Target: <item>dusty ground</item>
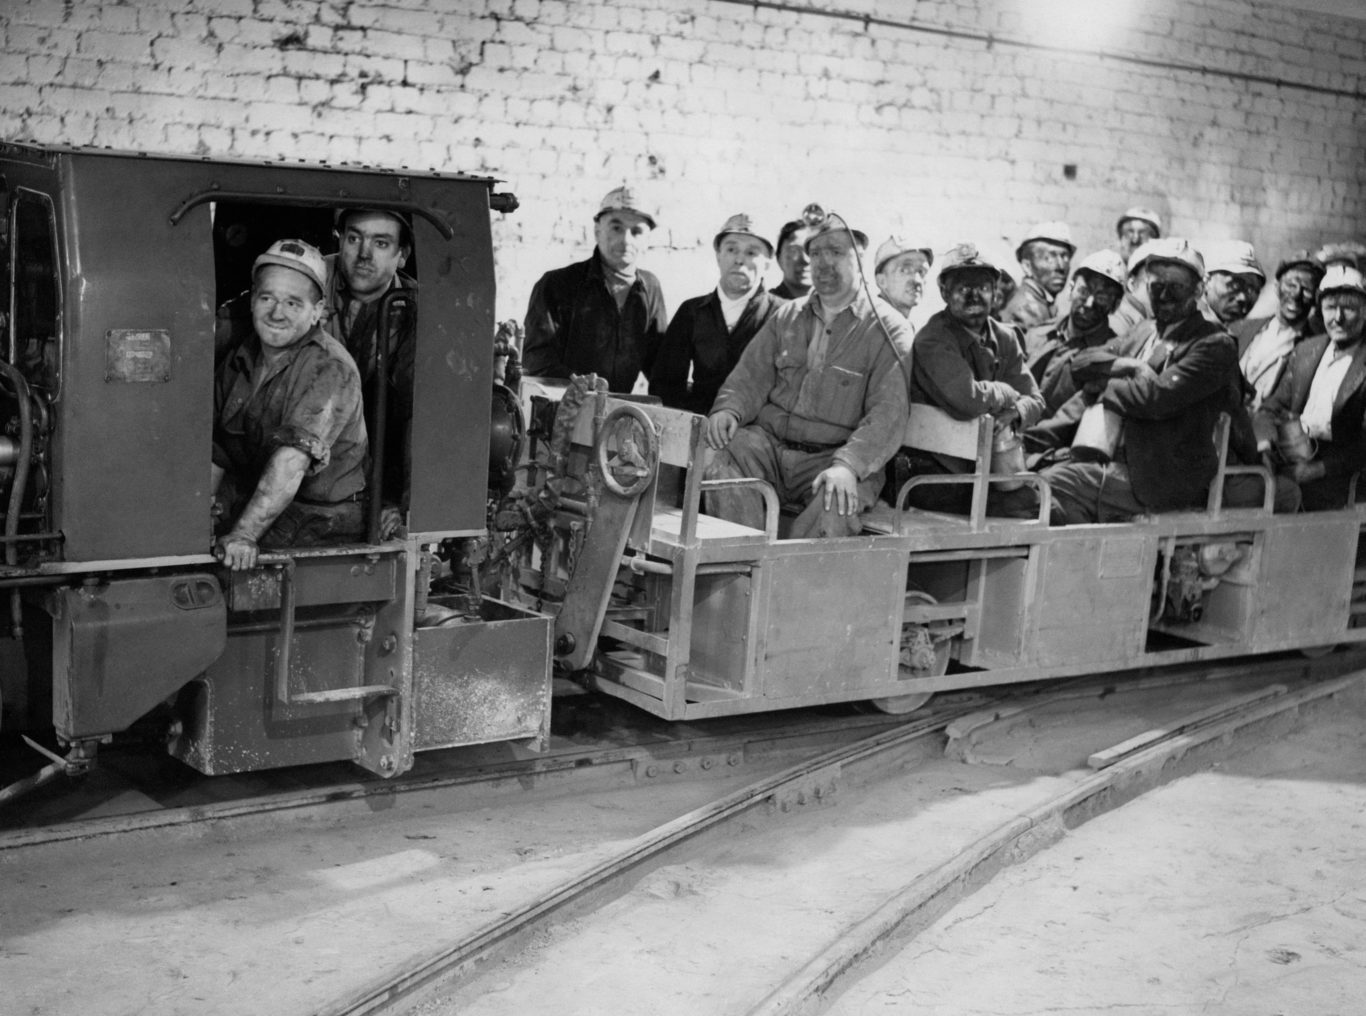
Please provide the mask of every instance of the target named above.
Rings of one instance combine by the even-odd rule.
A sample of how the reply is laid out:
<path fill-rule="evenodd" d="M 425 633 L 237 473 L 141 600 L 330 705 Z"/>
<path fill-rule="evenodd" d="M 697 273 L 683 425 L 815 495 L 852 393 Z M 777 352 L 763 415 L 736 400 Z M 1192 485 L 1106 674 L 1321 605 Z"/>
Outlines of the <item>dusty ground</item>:
<path fill-rule="evenodd" d="M 1277 1016 L 1356 1016 L 1366 1008 L 1366 747 L 1360 713 L 1343 715 L 1237 758 L 1218 769 L 1170 784 L 1089 823 L 1031 861 L 1008 870 L 846 993 L 829 1010 L 831 1016 L 908 1013 L 960 1016 L 1031 1016 L 1035 1014 L 1121 1012 L 1135 1016 Z"/>
<path fill-rule="evenodd" d="M 299 1014 L 310 1012 L 532 900 L 651 828 L 732 788 L 720 781 L 538 801 L 525 807 L 404 806 L 323 827 L 283 817 L 250 836 L 160 834 L 1 853 L 0 1012 L 19 1014 Z M 867 791 L 843 789 L 832 804 L 750 824 L 676 864 L 655 871 L 601 910 L 542 936 L 530 953 L 494 967 L 456 994 L 424 1004 L 422 1012 L 572 1016 L 625 1008 L 634 1015 L 744 1013 L 799 964 L 920 872 L 951 858 L 997 825 L 1083 779 L 1085 755 L 1232 693 L 1228 685 L 1191 697 L 1159 691 L 1068 703 L 1015 724 L 978 749 L 979 764 L 944 759 L 897 774 Z M 1322 820 L 1321 812 L 1361 812 L 1360 801 L 1309 799 L 1301 803 L 1317 820 L 1284 827 L 1269 819 L 1265 849 L 1293 870 L 1312 824 L 1314 845 L 1356 832 Z M 1342 716 L 1333 742 L 1316 745 L 1317 731 L 1298 735 L 1282 768 L 1317 757 L 1361 756 L 1366 717 L 1359 711 Z M 1258 802 L 1242 790 L 1217 791 L 1231 775 L 1190 780 L 1191 793 Z M 1246 878 L 1218 878 L 1223 893 L 1237 892 Z M 1354 776 L 1326 786 L 1350 791 L 1365 783 Z M 1169 881 L 1168 897 L 1180 898 L 1185 883 Z M 1071 902 L 1057 905 L 1055 918 L 1076 913 Z M 937 1011 L 958 1013 L 956 993 Z M 1291 780 L 1298 789 L 1319 785 L 1307 778 Z M 1310 969 L 1296 960 L 1276 969 Z"/>
<path fill-rule="evenodd" d="M 796 968 L 917 875 L 940 864 L 1021 811 L 1052 798 L 1090 774 L 1083 766 L 1087 753 L 1209 704 L 1162 691 L 1097 702 L 1065 703 L 1006 726 L 978 748 L 991 763 L 970 765 L 947 759 L 917 768 L 867 791 L 843 795 L 832 808 L 798 814 L 780 825 L 760 828 L 678 866 L 662 869 L 610 907 L 556 931 L 534 950 L 459 991 L 420 1007 L 423 1016 L 590 1016 L 604 1011 L 605 999 L 628 1007 L 633 1016 L 747 1013 Z M 1361 756 L 1366 717 L 1356 712 L 1329 735 L 1312 729 L 1298 736 L 1291 753 L 1304 758 L 1348 744 Z M 920 997 L 935 1012 L 966 1016 L 955 978 L 950 977 L 939 997 Z M 1265 824 L 1279 830 L 1264 848 L 1284 852 L 1300 834 L 1298 826 L 1280 828 L 1274 816 Z M 1243 878 L 1191 873 L 1231 897 Z M 1014 972 L 999 963 L 976 975 L 1008 987 Z M 1174 872 L 1168 895 L 1179 899 L 1187 888 Z M 1070 899 L 1055 905 L 1058 920 L 1073 912 Z M 982 1014 L 1038 1011 L 1008 1008 L 973 1010 Z M 1195 799 L 1221 784 L 1194 784 Z M 894 997 L 889 1011 L 920 1012 L 914 1005 L 900 1009 Z M 1150 886 L 1137 897 L 1146 902 Z"/>

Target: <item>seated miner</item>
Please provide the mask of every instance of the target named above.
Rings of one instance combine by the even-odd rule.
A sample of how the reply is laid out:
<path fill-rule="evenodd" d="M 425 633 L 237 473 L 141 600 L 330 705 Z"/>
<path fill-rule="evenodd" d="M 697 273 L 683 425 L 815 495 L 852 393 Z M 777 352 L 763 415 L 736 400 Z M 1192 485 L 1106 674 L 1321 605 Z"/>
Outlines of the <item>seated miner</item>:
<path fill-rule="evenodd" d="M 666 330 L 649 377 L 649 393 L 659 397 L 665 405 L 705 415 L 709 412 L 721 384 L 733 369 L 749 342 L 783 300 L 763 289 L 765 275 L 771 263 L 773 250 L 768 240 L 759 234 L 748 214 L 731 215 L 714 238 L 713 246 L 720 277 L 715 291 L 683 301 Z"/>
<path fill-rule="evenodd" d="M 1366 465 L 1366 342 L 1361 341 L 1366 321 L 1366 282 L 1356 269 L 1339 265 L 1327 270 L 1319 286 L 1319 304 L 1326 332 L 1300 343 L 1292 351 L 1280 382 L 1253 417 L 1258 450 L 1269 457 L 1269 464 L 1298 485 L 1305 510 L 1322 510 L 1346 506 L 1351 477 Z"/>
<path fill-rule="evenodd" d="M 1111 250 L 1102 250 L 1089 255 L 1074 272 L 1068 295 L 1069 314 L 1056 324 L 1038 326 L 1027 333 L 1025 343 L 1028 366 L 1038 383 L 1045 407 L 1044 414 L 1051 415 L 1079 389 L 1070 372 L 1072 360 L 1081 351 L 1102 346 L 1115 337 L 1109 323 L 1109 316 L 1123 297 L 1127 274 L 1120 256 Z"/>
<path fill-rule="evenodd" d="M 1148 301 L 1146 276 L 1142 269 L 1150 243 L 1144 243 L 1134 250 L 1126 262 L 1126 276 L 1125 293 L 1119 304 L 1110 316 L 1109 323 L 1111 329 L 1117 337 L 1122 339 L 1152 317 Z"/>
<path fill-rule="evenodd" d="M 623 185 L 606 194 L 594 219 L 595 249 L 588 259 L 545 273 L 533 287 L 525 319 L 524 372 L 529 375 L 568 379 L 572 374 L 595 374 L 605 380 L 611 392 L 630 394 L 642 372 L 648 375 L 668 321 L 659 279 L 637 264 L 657 223 L 634 189 Z"/>
<path fill-rule="evenodd" d="M 833 214 L 814 229 L 807 242 L 815 291 L 809 299 L 782 303 L 751 342 L 721 388 L 707 422 L 706 442 L 717 451 L 705 473 L 707 480 L 759 478 L 771 483 L 784 503 L 796 502 L 804 506 L 789 535 L 793 538 L 854 535 L 861 531 L 860 512 L 874 503 L 883 482 L 881 470 L 901 441 L 907 418 L 907 381 L 901 362 L 910 356 L 910 334 L 905 322 L 882 301 L 870 299 L 861 286 L 860 251 L 867 249 L 867 235 L 851 229 Z M 758 492 L 742 487 L 709 490 L 706 495 L 707 513 L 753 528 L 764 528 L 764 507 Z"/>
<path fill-rule="evenodd" d="M 326 264 L 319 250 L 300 240 L 283 240 L 274 244 L 254 262 L 250 305 L 255 332 L 233 350 L 216 372 L 214 437 L 211 482 L 220 529 L 213 552 L 234 571 L 255 567 L 260 549 L 347 542 L 362 537 L 367 442 L 359 374 L 348 352 L 320 327 L 325 307 Z"/>
<path fill-rule="evenodd" d="M 933 250 L 927 246 L 917 246 L 897 236 L 891 236 L 880 245 L 876 253 L 874 276 L 880 295 L 905 319 L 913 333 L 914 327 L 910 322 L 911 314 L 923 294 L 925 281 L 933 261 Z"/>
<path fill-rule="evenodd" d="M 1219 241 L 1206 244 L 1202 253 L 1207 269 L 1204 297 L 1200 306 L 1201 312 L 1211 321 L 1229 328 L 1246 317 L 1256 302 L 1265 284 L 1265 276 L 1252 245 L 1242 241 Z"/>
<path fill-rule="evenodd" d="M 1036 381 L 1025 365 L 1018 329 L 989 317 L 998 271 L 972 244 L 959 244 L 947 253 L 937 281 L 946 308 L 932 316 L 914 339 L 910 389 L 910 402 L 933 405 L 964 421 L 990 414 L 999 437 L 1008 431 L 1017 434 L 1040 418 L 1044 406 Z M 968 484 L 921 484 L 911 490 L 908 502 L 915 507 L 962 514 L 969 510 L 972 492 Z M 915 449 L 906 449 L 910 475 L 971 473 L 976 465 L 969 460 Z M 1012 490 L 993 484 L 988 494 L 988 511 L 993 514 L 1032 515 L 1037 506 L 1037 491 L 1027 486 Z"/>
<path fill-rule="evenodd" d="M 1055 302 L 1068 280 L 1071 259 L 1076 249 L 1066 222 L 1038 222 L 1028 232 L 1017 248 L 1016 254 L 1023 276 L 1022 282 L 1002 313 L 1001 321 L 1027 329 L 1056 320 L 1061 315 Z"/>
<path fill-rule="evenodd" d="M 1199 254 L 1185 239 L 1167 238 L 1152 241 L 1139 250 L 1144 259 L 1135 267 L 1144 271 L 1154 317 L 1124 338 L 1114 340 L 1106 350 L 1113 353 L 1096 400 L 1121 422 L 1112 457 L 1074 458 L 1045 468 L 1041 474 L 1049 481 L 1060 521 L 1072 523 L 1123 521 L 1145 513 L 1201 508 L 1219 464 L 1213 435 L 1220 415 L 1242 407 L 1235 342 L 1222 327 L 1205 319 L 1198 308 L 1206 269 Z M 1081 392 L 1067 406 L 1087 396 Z"/>
<path fill-rule="evenodd" d="M 772 294 L 783 299 L 797 299 L 807 296 L 811 290 L 810 260 L 805 249 L 805 242 L 811 236 L 812 228 L 804 219 L 788 221 L 780 231 L 777 244 L 777 262 L 783 277 L 779 285 L 770 290 Z"/>
<path fill-rule="evenodd" d="M 1308 250 L 1293 254 L 1281 262 L 1276 271 L 1277 312 L 1269 317 L 1246 318 L 1229 329 L 1239 346 L 1240 368 L 1251 391 L 1251 408 L 1254 412 L 1276 388 L 1291 353 L 1298 344 L 1315 334 L 1313 323 L 1316 318 L 1317 289 L 1324 268 Z"/>

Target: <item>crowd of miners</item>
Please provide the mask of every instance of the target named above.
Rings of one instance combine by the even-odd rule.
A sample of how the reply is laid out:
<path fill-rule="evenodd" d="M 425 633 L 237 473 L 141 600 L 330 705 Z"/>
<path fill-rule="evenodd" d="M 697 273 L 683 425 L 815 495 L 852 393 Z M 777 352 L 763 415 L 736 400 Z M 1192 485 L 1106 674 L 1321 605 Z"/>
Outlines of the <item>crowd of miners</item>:
<path fill-rule="evenodd" d="M 872 250 L 867 234 L 813 205 L 771 239 L 744 213 L 726 219 L 712 240 L 719 278 L 713 291 L 683 301 L 669 320 L 659 280 L 639 264 L 657 220 L 631 187 L 620 187 L 605 196 L 594 218 L 596 247 L 586 260 L 546 273 L 534 287 L 525 319 L 523 366 L 528 375 L 561 378 L 595 373 L 614 392 L 629 393 L 642 378 L 663 404 L 707 415 L 708 478 L 759 477 L 773 485 L 784 502 L 804 505 L 791 536 L 856 534 L 861 512 L 913 475 L 969 473 L 974 462 L 902 445 L 911 404 L 932 405 L 960 420 L 989 416 L 998 436 L 1016 435 L 1052 492 L 1052 523 L 1119 521 L 1150 513 L 1203 507 L 1218 467 L 1220 419 L 1227 416 L 1227 462 L 1266 466 L 1226 480 L 1223 503 L 1256 506 L 1269 496 L 1278 512 L 1345 505 L 1353 475 L 1366 464 L 1366 280 L 1366 246 L 1342 241 L 1285 255 L 1273 273 L 1275 313 L 1249 318 L 1269 282 L 1252 244 L 1234 240 L 1199 245 L 1165 234 L 1159 213 L 1137 206 L 1118 216 L 1115 246 L 1078 256 L 1066 222 L 1040 222 L 1021 239 L 1010 267 L 968 242 L 943 251 L 892 235 Z M 758 495 L 737 485 L 711 494 L 707 511 L 758 528 L 763 513 Z M 911 506 L 959 514 L 968 510 L 965 484 L 919 484 L 910 489 Z M 991 514 L 1029 517 L 1039 508 L 1036 485 L 993 485 L 987 508 Z M 944 307 L 924 320 L 916 314 L 933 267 Z M 766 276 L 776 260 L 783 281 L 766 290 Z"/>

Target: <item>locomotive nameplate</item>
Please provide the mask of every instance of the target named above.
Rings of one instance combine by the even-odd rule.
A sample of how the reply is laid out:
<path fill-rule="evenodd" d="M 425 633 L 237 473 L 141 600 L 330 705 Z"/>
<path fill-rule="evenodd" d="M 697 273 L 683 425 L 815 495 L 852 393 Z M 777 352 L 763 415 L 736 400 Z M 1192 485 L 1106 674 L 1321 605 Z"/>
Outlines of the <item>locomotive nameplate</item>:
<path fill-rule="evenodd" d="M 171 374 L 171 337 L 167 330 L 147 330 L 113 329 L 106 332 L 106 382 L 168 382 Z"/>

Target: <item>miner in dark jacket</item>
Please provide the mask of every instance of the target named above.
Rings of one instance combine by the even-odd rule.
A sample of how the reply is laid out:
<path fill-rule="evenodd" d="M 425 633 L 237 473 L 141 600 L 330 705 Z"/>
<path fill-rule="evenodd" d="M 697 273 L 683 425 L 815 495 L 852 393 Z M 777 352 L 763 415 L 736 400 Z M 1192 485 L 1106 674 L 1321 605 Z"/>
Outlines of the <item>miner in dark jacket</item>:
<path fill-rule="evenodd" d="M 1051 485 L 1055 503 L 1068 523 L 1122 521 L 1145 513 L 1201 508 L 1218 465 L 1213 438 L 1219 414 L 1240 409 L 1241 386 L 1235 342 L 1221 325 L 1206 320 L 1199 310 L 1205 272 L 1202 258 L 1186 240 L 1165 237 L 1143 245 L 1144 261 L 1134 267 L 1144 269 L 1154 318 L 1113 344 L 1118 355 L 1099 401 L 1124 420 L 1118 449 L 1112 462 L 1071 461 L 1049 467 L 1043 473 Z"/>
<path fill-rule="evenodd" d="M 719 270 L 719 285 L 712 292 L 682 302 L 670 323 L 650 374 L 650 394 L 658 396 L 665 405 L 707 415 L 720 387 L 738 361 L 741 353 L 783 299 L 763 290 L 764 277 L 772 261 L 773 249 L 769 241 L 758 233 L 750 217 L 743 213 L 730 216 L 714 239 L 713 245 Z"/>
<path fill-rule="evenodd" d="M 526 342 L 522 356 L 525 374 L 559 378 L 592 373 L 604 378 L 612 392 L 630 393 L 642 371 L 648 375 L 667 323 L 663 295 L 657 277 L 636 265 L 656 221 L 631 188 L 623 185 L 606 195 L 595 218 L 596 249 L 587 260 L 545 273 L 533 289 L 525 321 Z"/>

